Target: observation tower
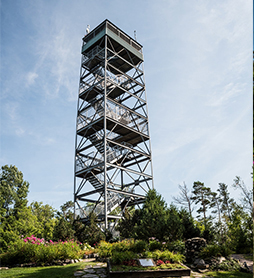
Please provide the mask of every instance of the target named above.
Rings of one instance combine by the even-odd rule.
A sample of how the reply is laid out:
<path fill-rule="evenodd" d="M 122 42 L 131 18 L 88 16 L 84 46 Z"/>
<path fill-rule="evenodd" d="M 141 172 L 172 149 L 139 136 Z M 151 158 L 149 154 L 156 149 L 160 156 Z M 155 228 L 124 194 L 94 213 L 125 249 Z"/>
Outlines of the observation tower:
<path fill-rule="evenodd" d="M 143 64 L 144 60 L 142 50 L 142 45 L 128 35 L 107 19 L 91 31 L 87 30 L 87 34 L 83 39 L 79 89 L 77 111 L 77 118 L 75 152 L 75 167 L 74 190 L 75 218 L 85 223 L 89 222 L 89 213 L 94 212 L 97 216 L 97 221 L 102 230 L 113 229 L 115 224 L 123 215 L 127 207 L 139 205 L 144 202 L 147 191 L 153 188 L 152 161 L 144 74 Z"/>

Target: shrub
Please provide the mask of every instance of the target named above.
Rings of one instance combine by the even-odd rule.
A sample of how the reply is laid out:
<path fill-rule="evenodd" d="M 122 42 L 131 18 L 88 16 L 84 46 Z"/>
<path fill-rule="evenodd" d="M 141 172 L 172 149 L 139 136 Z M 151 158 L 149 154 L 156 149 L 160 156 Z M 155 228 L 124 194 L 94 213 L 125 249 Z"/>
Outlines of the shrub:
<path fill-rule="evenodd" d="M 110 243 L 105 242 L 107 241 L 102 241 L 98 244 L 97 249 L 98 247 L 98 252 L 99 256 L 103 258 L 110 257 L 112 256 L 112 251 L 113 245 Z"/>
<path fill-rule="evenodd" d="M 120 252 L 114 251 L 112 254 L 112 255 L 111 259 L 113 264 L 120 264 L 124 262 L 133 260 L 137 257 L 136 253 L 135 253 L 131 251 Z"/>
<path fill-rule="evenodd" d="M 185 243 L 183 241 L 179 240 L 175 241 L 169 242 L 166 244 L 166 248 L 172 252 L 177 252 L 181 254 L 185 254 Z"/>
<path fill-rule="evenodd" d="M 163 251 L 158 250 L 151 252 L 152 251 L 144 252 L 142 255 L 142 256 L 147 258 L 151 258 L 157 261 L 158 260 L 166 261 L 170 261 L 172 263 L 179 263 L 183 262 L 185 258 L 184 255 L 176 253 L 176 254 L 171 252 L 167 250 Z"/>
<path fill-rule="evenodd" d="M 149 241 L 149 250 L 152 251 L 157 250 L 161 250 L 162 246 L 162 243 L 158 242 L 160 241 L 153 240 L 151 241 Z"/>
<path fill-rule="evenodd" d="M 133 249 L 134 244 L 134 240 L 132 239 L 128 240 L 124 240 L 120 242 L 116 242 L 112 244 L 112 250 L 118 251 L 118 252 L 122 251 L 123 252 L 128 250 Z"/>
<path fill-rule="evenodd" d="M 173 263 L 178 263 L 183 262 L 185 258 L 182 254 L 178 253 L 174 253 L 170 251 L 167 250 L 160 253 L 162 254 L 159 257 L 159 259 L 161 259 L 165 261 L 166 260 L 167 260 Z"/>
<path fill-rule="evenodd" d="M 139 241 L 136 241 L 131 249 L 135 252 L 137 253 L 141 253 L 146 251 L 148 250 L 148 246 L 147 242 L 146 242 L 142 240 L 137 240 Z"/>
<path fill-rule="evenodd" d="M 201 250 L 199 255 L 201 258 L 205 258 L 216 257 L 223 256 L 225 257 L 232 253 L 232 252 L 228 247 L 228 246 L 224 244 L 220 245 L 219 245 L 213 244 L 215 245 L 208 245 Z"/>

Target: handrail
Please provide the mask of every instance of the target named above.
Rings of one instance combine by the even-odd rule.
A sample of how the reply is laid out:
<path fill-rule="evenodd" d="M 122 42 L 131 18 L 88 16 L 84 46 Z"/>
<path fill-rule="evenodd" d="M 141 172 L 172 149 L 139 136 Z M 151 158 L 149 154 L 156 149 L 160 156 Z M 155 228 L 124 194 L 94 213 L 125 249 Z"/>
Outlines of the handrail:
<path fill-rule="evenodd" d="M 107 99 L 106 116 L 112 119 L 133 129 L 144 134 L 148 135 L 148 124 L 146 120 L 135 113 L 133 113 L 129 110 Z M 104 101 L 99 101 L 81 112 L 82 113 L 78 117 L 77 131 L 94 121 L 104 116 L 104 112 L 103 109 L 104 105 Z"/>

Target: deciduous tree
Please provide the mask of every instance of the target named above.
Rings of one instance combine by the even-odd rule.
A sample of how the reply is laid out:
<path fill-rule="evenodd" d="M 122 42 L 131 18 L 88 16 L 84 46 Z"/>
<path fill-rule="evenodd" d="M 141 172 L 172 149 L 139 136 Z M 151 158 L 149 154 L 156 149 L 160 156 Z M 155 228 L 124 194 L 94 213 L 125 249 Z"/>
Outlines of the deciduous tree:
<path fill-rule="evenodd" d="M 243 206 L 243 208 L 247 209 L 251 214 L 252 216 L 253 214 L 253 193 L 250 189 L 249 190 L 242 179 L 238 176 L 236 176 L 236 177 L 234 180 L 233 187 L 236 189 L 240 189 L 241 191 L 242 199 L 241 199 Z"/>
<path fill-rule="evenodd" d="M 192 212 L 193 210 L 192 205 L 194 201 L 192 198 L 192 194 L 189 190 L 187 186 L 184 181 L 183 186 L 181 185 L 178 186 L 180 190 L 179 196 L 175 197 L 173 197 L 173 200 L 177 203 L 187 208 L 191 216 L 192 216 Z"/>

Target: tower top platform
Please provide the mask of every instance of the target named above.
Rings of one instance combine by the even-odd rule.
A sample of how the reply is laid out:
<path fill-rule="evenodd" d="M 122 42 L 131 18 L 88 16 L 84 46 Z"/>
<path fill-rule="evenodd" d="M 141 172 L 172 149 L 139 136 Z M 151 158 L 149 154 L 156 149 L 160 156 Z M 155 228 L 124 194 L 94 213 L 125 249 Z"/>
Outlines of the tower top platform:
<path fill-rule="evenodd" d="M 115 25 L 107 19 L 104 21 L 99 25 L 88 33 L 87 35 L 83 37 L 83 41 L 82 54 L 89 51 L 91 49 L 98 44 L 105 35 L 106 35 L 112 38 L 115 42 L 117 48 L 117 44 L 118 44 L 124 47 L 135 55 L 141 60 L 143 61 L 142 45 L 140 44 Z"/>

